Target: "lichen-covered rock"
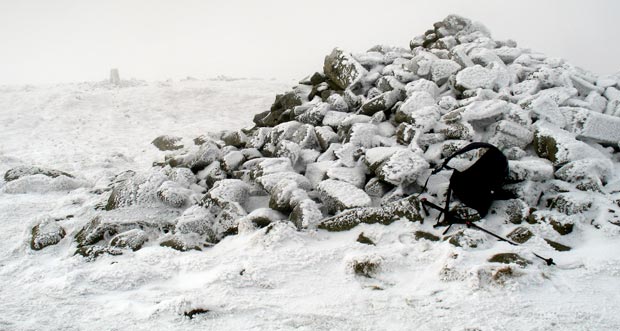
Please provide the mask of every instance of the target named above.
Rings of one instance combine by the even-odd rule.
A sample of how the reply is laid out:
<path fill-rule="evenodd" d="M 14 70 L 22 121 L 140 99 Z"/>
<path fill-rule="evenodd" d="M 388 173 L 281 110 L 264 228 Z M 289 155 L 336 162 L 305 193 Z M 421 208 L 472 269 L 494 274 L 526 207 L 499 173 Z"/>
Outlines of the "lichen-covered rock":
<path fill-rule="evenodd" d="M 487 261 L 495 263 L 512 264 L 516 264 L 523 268 L 524 268 L 529 264 L 531 264 L 531 262 L 514 253 L 501 253 L 493 256 Z"/>
<path fill-rule="evenodd" d="M 56 178 L 60 176 L 65 176 L 70 178 L 74 178 L 74 176 L 68 173 L 57 170 L 52 169 L 48 169 L 34 166 L 20 166 L 9 169 L 4 175 L 4 180 L 7 182 L 13 181 L 26 176 L 41 175 L 48 176 L 46 177 Z"/>
<path fill-rule="evenodd" d="M 167 135 L 163 135 L 154 139 L 151 143 L 160 150 L 163 151 L 170 151 L 182 149 L 184 147 L 181 143 L 180 145 L 181 138 Z"/>
<path fill-rule="evenodd" d="M 507 235 L 507 238 L 519 244 L 525 243 L 527 241 L 533 236 L 533 234 L 528 228 L 524 227 L 517 227 Z"/>
<path fill-rule="evenodd" d="M 118 234 L 111 238 L 110 242 L 110 246 L 120 248 L 128 248 L 134 251 L 139 250 L 148 240 L 148 236 L 146 232 L 142 230 L 138 229 L 133 229 Z"/>
<path fill-rule="evenodd" d="M 367 70 L 350 55 L 346 53 L 341 49 L 335 48 L 330 55 L 326 56 L 323 70 L 326 76 L 343 90 L 349 87 L 353 87 L 367 74 Z"/>
<path fill-rule="evenodd" d="M 346 231 L 362 223 L 372 224 L 377 223 L 388 225 L 400 219 L 406 219 L 413 222 L 417 221 L 421 222 L 423 219 L 421 212 L 421 206 L 419 201 L 413 194 L 412 196 L 396 201 L 387 204 L 380 207 L 359 208 L 345 211 L 335 216 L 325 219 L 319 224 L 319 228 L 331 231 Z"/>
<path fill-rule="evenodd" d="M 329 213 L 334 214 L 339 211 L 353 208 L 370 206 L 371 200 L 369 196 L 362 190 L 351 184 L 337 180 L 327 179 L 318 185 L 317 190 L 322 201 L 325 205 Z"/>
<path fill-rule="evenodd" d="M 48 217 L 32 228 L 31 233 L 30 245 L 31 249 L 36 250 L 40 250 L 48 246 L 54 245 L 61 241 L 65 237 L 66 233 L 64 229 L 51 218 Z"/>

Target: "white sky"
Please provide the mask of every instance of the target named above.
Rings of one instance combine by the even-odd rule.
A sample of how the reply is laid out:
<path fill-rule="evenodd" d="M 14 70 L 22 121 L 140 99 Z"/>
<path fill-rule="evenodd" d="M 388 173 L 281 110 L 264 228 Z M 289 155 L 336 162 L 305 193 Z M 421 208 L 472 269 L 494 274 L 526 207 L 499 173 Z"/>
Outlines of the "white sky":
<path fill-rule="evenodd" d="M 333 0 L 294 1 L 276 0 L 247 1 L 237 0 L 179 0 L 175 1 L 145 0 L 109 0 L 103 1 L 73 0 L 0 0 L 0 84 L 49 83 L 107 79 L 110 68 L 118 67 L 122 78 L 157 80 L 190 76 L 204 78 L 220 75 L 288 79 L 298 79 L 321 68 L 324 57 L 335 45 L 354 52 L 366 50 L 377 43 L 407 47 L 410 39 L 432 27 L 432 23 L 452 13 L 463 15 L 486 25 L 496 39 L 513 39 L 521 46 L 564 58 L 574 64 L 598 73 L 612 73 L 620 71 L 620 1 L 592 0 L 588 1 L 558 0 L 485 1 L 449 0 L 422 1 L 412 0 L 339 1 Z"/>

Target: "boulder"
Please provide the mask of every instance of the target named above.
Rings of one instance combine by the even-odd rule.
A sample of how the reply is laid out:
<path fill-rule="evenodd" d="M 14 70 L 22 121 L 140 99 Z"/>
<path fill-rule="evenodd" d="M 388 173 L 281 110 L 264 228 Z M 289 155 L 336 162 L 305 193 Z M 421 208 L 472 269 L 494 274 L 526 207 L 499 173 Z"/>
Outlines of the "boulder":
<path fill-rule="evenodd" d="M 139 250 L 148 240 L 148 236 L 146 232 L 142 230 L 138 229 L 133 229 L 118 234 L 111 238 L 110 242 L 110 246 L 118 248 L 128 248 L 134 251 Z"/>

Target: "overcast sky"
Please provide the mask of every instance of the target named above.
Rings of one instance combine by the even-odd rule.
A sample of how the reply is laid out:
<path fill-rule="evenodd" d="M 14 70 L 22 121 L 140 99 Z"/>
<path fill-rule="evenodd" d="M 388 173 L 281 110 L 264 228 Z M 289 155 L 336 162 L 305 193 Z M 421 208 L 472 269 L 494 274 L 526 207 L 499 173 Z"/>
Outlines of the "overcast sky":
<path fill-rule="evenodd" d="M 598 73 L 614 73 L 620 71 L 620 1 L 610 0 L 575 1 L 571 0 L 469 1 L 464 0 L 408 1 L 395 0 L 351 1 L 321 0 L 306 1 L 280 0 L 195 0 L 111 0 L 101 1 L 79 0 L 0 0 L 0 84 L 49 83 L 107 79 L 110 68 L 119 67 L 121 77 L 151 80 L 177 79 L 189 76 L 204 78 L 220 75 L 286 79 L 299 79 L 308 74 L 321 69 L 324 56 L 336 45 L 352 52 L 364 51 L 376 44 L 383 44 L 407 47 L 410 39 L 432 27 L 433 23 L 452 13 L 466 16 L 487 26 L 496 39 L 513 39 L 521 46 L 566 59 L 573 64 Z"/>

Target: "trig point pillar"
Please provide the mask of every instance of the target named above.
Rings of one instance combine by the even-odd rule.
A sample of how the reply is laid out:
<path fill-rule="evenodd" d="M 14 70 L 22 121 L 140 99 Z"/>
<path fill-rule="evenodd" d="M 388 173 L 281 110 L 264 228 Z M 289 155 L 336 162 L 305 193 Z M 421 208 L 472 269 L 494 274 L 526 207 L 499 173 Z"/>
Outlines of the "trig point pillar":
<path fill-rule="evenodd" d="M 119 72 L 117 68 L 114 68 L 110 70 L 110 83 L 116 85 L 120 85 L 120 77 Z"/>

